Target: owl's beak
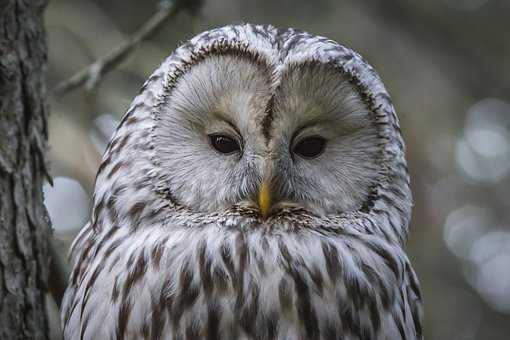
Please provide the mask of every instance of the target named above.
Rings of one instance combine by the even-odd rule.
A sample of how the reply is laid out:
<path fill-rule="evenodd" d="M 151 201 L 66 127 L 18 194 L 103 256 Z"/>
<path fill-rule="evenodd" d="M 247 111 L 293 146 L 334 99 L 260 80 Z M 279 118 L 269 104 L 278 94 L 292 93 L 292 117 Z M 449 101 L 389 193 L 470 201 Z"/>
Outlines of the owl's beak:
<path fill-rule="evenodd" d="M 258 195 L 258 205 L 263 219 L 266 219 L 269 213 L 271 206 L 271 192 L 269 183 L 267 181 L 263 181 L 260 187 Z"/>

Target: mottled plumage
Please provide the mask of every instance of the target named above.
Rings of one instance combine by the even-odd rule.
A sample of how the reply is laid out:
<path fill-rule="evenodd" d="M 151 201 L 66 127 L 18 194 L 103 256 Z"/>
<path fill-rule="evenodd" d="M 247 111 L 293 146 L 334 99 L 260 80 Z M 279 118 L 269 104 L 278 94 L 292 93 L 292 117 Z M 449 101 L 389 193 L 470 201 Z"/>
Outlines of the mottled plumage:
<path fill-rule="evenodd" d="M 389 97 L 377 74 L 358 54 L 330 40 L 292 29 L 279 30 L 269 26 L 239 25 L 206 31 L 181 46 L 152 74 L 122 120 L 107 149 L 97 176 L 92 216 L 73 244 L 71 256 L 74 267 L 63 304 L 62 321 L 66 339 L 336 339 L 348 340 L 377 339 L 422 339 L 420 289 L 403 247 L 407 236 L 412 201 L 403 143 L 397 119 Z M 327 142 L 320 156 L 308 159 L 294 153 L 296 143 L 311 136 L 323 136 Z M 239 141 L 237 153 L 221 154 L 213 150 L 207 139 L 219 131 Z M 261 184 L 270 183 L 272 210 L 264 217 L 256 203 Z"/>

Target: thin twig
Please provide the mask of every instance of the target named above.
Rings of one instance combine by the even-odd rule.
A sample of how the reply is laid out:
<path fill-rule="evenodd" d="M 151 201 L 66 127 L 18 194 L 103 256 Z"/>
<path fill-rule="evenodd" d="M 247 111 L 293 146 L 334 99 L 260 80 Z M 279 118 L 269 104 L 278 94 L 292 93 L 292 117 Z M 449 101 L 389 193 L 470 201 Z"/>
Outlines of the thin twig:
<path fill-rule="evenodd" d="M 61 95 L 85 84 L 86 91 L 91 91 L 96 87 L 103 76 L 125 60 L 128 55 L 143 41 L 147 39 L 157 31 L 162 25 L 166 21 L 178 13 L 182 9 L 186 7 L 193 10 L 197 9 L 201 5 L 201 1 L 173 0 L 175 1 L 162 1 L 159 9 L 140 29 L 124 42 L 115 48 L 106 55 L 84 69 L 75 74 L 70 78 L 59 83 L 55 88 L 54 93 Z"/>

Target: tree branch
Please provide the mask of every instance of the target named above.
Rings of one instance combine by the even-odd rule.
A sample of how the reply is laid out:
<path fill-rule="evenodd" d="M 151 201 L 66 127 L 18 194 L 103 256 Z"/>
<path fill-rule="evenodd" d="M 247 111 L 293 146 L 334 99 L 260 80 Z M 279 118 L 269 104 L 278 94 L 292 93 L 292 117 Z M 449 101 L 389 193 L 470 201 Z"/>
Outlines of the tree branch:
<path fill-rule="evenodd" d="M 192 11 L 198 10 L 202 4 L 202 0 L 175 0 L 173 1 L 165 0 L 160 3 L 160 9 L 136 32 L 124 42 L 115 48 L 106 55 L 68 79 L 61 82 L 55 87 L 54 92 L 61 95 L 73 90 L 85 84 L 87 91 L 93 90 L 98 84 L 103 76 L 107 73 L 112 70 L 127 58 L 141 42 L 147 39 L 151 36 L 169 19 L 176 15 L 182 9 L 188 9 Z"/>
<path fill-rule="evenodd" d="M 50 292 L 59 308 L 61 307 L 62 299 L 68 283 L 70 274 L 69 273 L 69 266 L 65 259 L 62 255 L 56 240 L 54 239 L 54 235 L 50 234 L 48 237 L 48 249 L 50 257 L 49 279 L 48 286 Z"/>

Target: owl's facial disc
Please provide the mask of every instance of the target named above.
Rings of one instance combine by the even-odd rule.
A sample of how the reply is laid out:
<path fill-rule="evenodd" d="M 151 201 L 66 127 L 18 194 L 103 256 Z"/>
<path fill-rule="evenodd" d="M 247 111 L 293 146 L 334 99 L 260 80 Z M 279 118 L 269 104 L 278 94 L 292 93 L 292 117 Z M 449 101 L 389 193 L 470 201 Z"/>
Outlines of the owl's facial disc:
<path fill-rule="evenodd" d="M 165 183 L 177 203 L 195 211 L 212 212 L 230 209 L 235 206 L 258 208 L 262 217 L 269 219 L 283 209 L 290 207 L 306 210 L 316 214 L 336 213 L 360 209 L 367 199 L 371 186 L 375 183 L 379 168 L 376 161 L 379 150 L 376 130 L 370 117 L 371 113 L 355 87 L 340 73 L 328 66 L 308 64 L 285 66 L 279 77 L 279 86 L 275 88 L 272 68 L 240 55 L 211 55 L 193 66 L 181 76 L 168 97 L 155 130 L 155 140 L 158 162 L 166 171 Z"/>

